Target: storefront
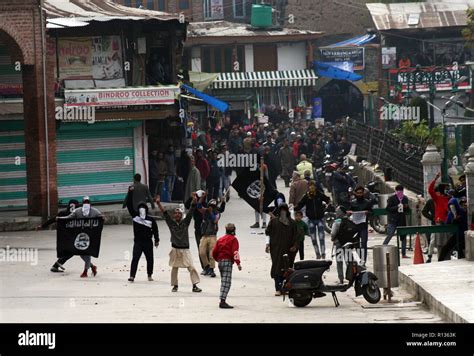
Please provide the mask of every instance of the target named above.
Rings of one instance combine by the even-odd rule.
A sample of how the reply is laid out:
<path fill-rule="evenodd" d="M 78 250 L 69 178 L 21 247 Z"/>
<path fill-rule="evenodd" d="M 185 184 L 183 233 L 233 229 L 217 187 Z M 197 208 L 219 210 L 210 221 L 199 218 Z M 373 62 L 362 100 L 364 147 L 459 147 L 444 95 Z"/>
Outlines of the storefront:
<path fill-rule="evenodd" d="M 66 204 L 71 199 L 79 199 L 86 195 L 90 197 L 93 203 L 102 202 L 113 202 L 122 201 L 136 171 L 136 152 L 134 138 L 134 129 L 142 125 L 142 121 L 118 121 L 116 122 L 104 122 L 92 124 L 82 123 L 68 123 L 61 125 L 57 133 L 57 178 L 59 202 L 61 205 Z"/>

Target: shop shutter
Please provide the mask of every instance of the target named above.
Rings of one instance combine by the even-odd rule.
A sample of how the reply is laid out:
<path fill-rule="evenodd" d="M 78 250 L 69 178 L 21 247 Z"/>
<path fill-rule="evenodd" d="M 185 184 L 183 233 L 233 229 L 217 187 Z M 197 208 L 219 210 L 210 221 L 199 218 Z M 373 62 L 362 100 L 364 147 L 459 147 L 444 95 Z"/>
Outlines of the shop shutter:
<path fill-rule="evenodd" d="M 91 202 L 123 202 L 128 186 L 132 183 L 134 172 L 134 155 L 133 128 L 125 125 L 111 123 L 81 124 L 68 123 L 61 126 L 57 136 L 57 177 L 59 204 L 66 204 L 72 198 L 80 200 L 86 195 L 90 197 Z"/>
<path fill-rule="evenodd" d="M 26 171 L 25 148 L 24 131 L 23 121 L 0 121 L 0 209 L 27 209 L 27 194 Z"/>

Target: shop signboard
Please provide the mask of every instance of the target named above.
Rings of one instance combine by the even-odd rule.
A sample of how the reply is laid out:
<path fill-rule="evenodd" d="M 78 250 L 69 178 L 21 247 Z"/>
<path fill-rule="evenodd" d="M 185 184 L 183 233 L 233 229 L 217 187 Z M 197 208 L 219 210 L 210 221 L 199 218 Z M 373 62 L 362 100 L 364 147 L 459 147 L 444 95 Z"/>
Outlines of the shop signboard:
<path fill-rule="evenodd" d="M 321 61 L 327 63 L 336 63 L 353 62 L 353 70 L 356 71 L 363 70 L 365 67 L 365 51 L 364 47 L 327 47 L 320 49 L 321 57 Z"/>

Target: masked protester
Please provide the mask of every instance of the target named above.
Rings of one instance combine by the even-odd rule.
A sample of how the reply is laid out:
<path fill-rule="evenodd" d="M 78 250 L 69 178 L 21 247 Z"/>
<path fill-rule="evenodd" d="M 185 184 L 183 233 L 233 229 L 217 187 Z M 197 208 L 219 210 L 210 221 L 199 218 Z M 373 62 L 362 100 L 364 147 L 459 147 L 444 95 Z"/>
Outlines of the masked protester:
<path fill-rule="evenodd" d="M 68 216 L 62 217 L 58 217 L 58 219 L 77 219 L 92 218 L 96 218 L 103 217 L 99 210 L 95 209 L 96 208 L 91 207 L 90 200 L 88 196 L 84 196 L 83 199 L 83 203 L 81 207 L 74 210 Z M 81 255 L 81 257 L 85 263 L 84 270 L 80 277 L 84 278 L 88 277 L 88 271 L 90 267 L 93 275 L 93 276 L 97 276 L 97 266 L 91 263 L 91 256 L 87 256 Z"/>
<path fill-rule="evenodd" d="M 298 233 L 296 223 L 291 218 L 288 207 L 285 203 L 280 206 L 279 216 L 277 218 L 271 219 L 266 230 L 267 239 L 265 252 L 271 255 L 272 264 L 271 269 L 271 278 L 274 279 L 275 285 L 275 296 L 280 296 L 283 280 L 283 269 L 285 265 L 283 256 L 297 251 L 299 243 L 297 239 Z"/>
<path fill-rule="evenodd" d="M 296 211 L 305 208 L 310 234 L 315 251 L 317 259 L 326 259 L 325 248 L 325 238 L 324 221 L 323 221 L 325 209 L 323 203 L 330 203 L 330 198 L 325 195 L 322 191 L 318 189 L 315 182 L 311 181 L 309 185 L 309 191 L 301 200 L 296 207 Z M 319 241 L 319 247 L 318 244 L 318 239 Z M 315 236 L 318 235 L 318 238 Z"/>
<path fill-rule="evenodd" d="M 195 209 L 197 205 L 197 196 L 195 192 L 192 194 L 193 198 L 193 202 L 185 218 L 183 218 L 183 210 L 179 208 L 174 210 L 173 219 L 170 215 L 162 206 L 159 197 L 156 198 L 156 202 L 160 210 L 163 214 L 167 225 L 171 234 L 171 239 L 172 249 L 169 255 L 169 266 L 172 267 L 171 278 L 172 292 L 178 292 L 178 272 L 179 268 L 187 268 L 193 285 L 192 292 L 199 292 L 203 291 L 196 285 L 200 282 L 199 276 L 193 264 L 192 258 L 189 247 L 189 238 L 188 229 Z"/>
<path fill-rule="evenodd" d="M 402 185 L 397 185 L 395 189 L 395 194 L 388 199 L 387 203 L 388 221 L 387 232 L 387 236 L 383 243 L 384 245 L 388 245 L 396 230 L 400 226 L 406 226 L 406 213 L 408 209 L 408 198 L 403 194 L 404 188 Z M 408 258 L 406 255 L 406 235 L 400 237 L 402 244 L 402 258 Z"/>
<path fill-rule="evenodd" d="M 225 302 L 231 286 L 233 264 L 236 263 L 240 272 L 242 270 L 239 253 L 239 243 L 235 235 L 236 231 L 235 225 L 231 223 L 226 225 L 226 234 L 220 238 L 218 240 L 212 251 L 212 255 L 215 261 L 217 261 L 221 277 L 220 300 L 219 307 L 223 309 L 231 309 L 234 308 Z"/>
<path fill-rule="evenodd" d="M 367 216 L 372 210 L 373 205 L 373 201 L 365 197 L 365 190 L 363 186 L 358 186 L 354 191 L 355 198 L 351 201 L 350 206 L 350 210 L 353 214 L 352 218 L 358 229 L 361 242 L 362 253 L 361 256 L 362 263 L 364 266 L 367 259 L 368 246 L 368 229 Z"/>
<path fill-rule="evenodd" d="M 159 242 L 159 238 L 158 227 L 154 218 L 148 215 L 148 207 L 146 203 L 142 202 L 138 204 L 138 211 L 133 211 L 133 203 L 132 192 L 129 196 L 127 206 L 133 219 L 134 241 L 132 263 L 131 261 L 130 277 L 128 281 L 133 282 L 135 278 L 140 257 L 144 252 L 147 263 L 147 272 L 149 281 L 153 281 L 152 277 L 154 262 L 152 237 L 154 240 L 154 246 L 158 248 Z"/>
<path fill-rule="evenodd" d="M 78 201 L 72 198 L 69 202 L 66 208 L 58 213 L 58 215 L 48 220 L 43 224 L 36 227 L 36 230 L 44 229 L 54 223 L 55 223 L 58 217 L 63 217 L 67 216 L 73 212 L 79 205 Z M 67 256 L 63 256 L 58 259 L 50 269 L 51 272 L 62 272 L 65 270 L 64 265 L 66 261 L 73 257 L 73 255 L 69 255 Z"/>

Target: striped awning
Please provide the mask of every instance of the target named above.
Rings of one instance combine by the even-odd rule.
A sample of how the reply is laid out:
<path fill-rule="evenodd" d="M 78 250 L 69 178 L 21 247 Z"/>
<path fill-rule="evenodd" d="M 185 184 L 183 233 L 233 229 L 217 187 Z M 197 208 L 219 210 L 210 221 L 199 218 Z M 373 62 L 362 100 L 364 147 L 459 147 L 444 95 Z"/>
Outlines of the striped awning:
<path fill-rule="evenodd" d="M 279 71 L 257 72 L 243 72 L 221 73 L 217 79 L 213 82 L 212 89 L 234 89 L 253 88 L 276 87 L 306 87 L 315 85 L 318 78 L 314 70 L 291 70 L 289 71 Z"/>

